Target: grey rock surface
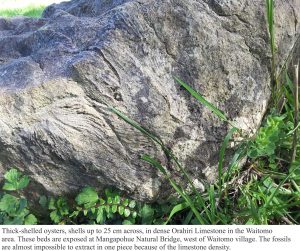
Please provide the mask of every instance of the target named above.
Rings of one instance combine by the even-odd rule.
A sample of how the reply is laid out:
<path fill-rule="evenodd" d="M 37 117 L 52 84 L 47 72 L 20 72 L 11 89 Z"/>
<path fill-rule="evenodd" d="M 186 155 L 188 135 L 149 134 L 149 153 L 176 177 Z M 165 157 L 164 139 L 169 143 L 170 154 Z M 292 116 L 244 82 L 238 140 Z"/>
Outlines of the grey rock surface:
<path fill-rule="evenodd" d="M 141 154 L 147 153 L 156 157 L 167 167 L 170 163 L 160 149 L 136 130 L 112 114 L 105 104 L 114 106 L 158 135 L 175 153 L 196 182 L 201 179 L 214 180 L 220 145 L 228 130 L 228 125 L 217 118 L 208 110 L 196 101 L 174 81 L 173 76 L 179 77 L 200 92 L 204 97 L 226 113 L 241 128 L 250 133 L 257 129 L 266 110 L 270 95 L 270 58 L 269 39 L 266 26 L 264 0 L 152 0 L 75 0 L 50 6 L 45 11 L 41 19 L 24 18 L 0 19 L 0 173 L 15 165 L 28 173 L 37 185 L 32 187 L 37 193 L 68 194 L 88 185 L 100 188 L 111 185 L 128 192 L 138 199 L 151 200 L 166 198 L 171 192 L 167 183 L 156 170 L 139 159 Z M 276 40 L 278 48 L 278 62 L 284 62 L 299 35 L 300 5 L 298 0 L 278 0 L 276 8 Z"/>

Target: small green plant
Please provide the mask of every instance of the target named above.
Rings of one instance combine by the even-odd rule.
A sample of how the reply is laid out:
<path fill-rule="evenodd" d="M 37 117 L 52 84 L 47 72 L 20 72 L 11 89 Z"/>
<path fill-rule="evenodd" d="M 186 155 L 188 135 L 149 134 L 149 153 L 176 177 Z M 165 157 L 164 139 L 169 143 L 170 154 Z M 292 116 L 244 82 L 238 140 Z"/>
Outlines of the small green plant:
<path fill-rule="evenodd" d="M 77 195 L 74 202 L 70 203 L 64 198 L 60 197 L 56 199 L 52 198 L 48 199 L 43 198 L 42 203 L 45 207 L 46 205 L 50 211 L 50 217 L 53 223 L 58 224 L 77 224 L 81 223 L 86 224 L 104 224 L 111 223 L 134 224 L 136 220 L 137 216 L 136 206 L 137 202 L 133 200 L 120 196 L 120 192 L 110 189 L 105 189 L 104 196 L 99 196 L 95 189 L 91 187 L 86 187 Z"/>
<path fill-rule="evenodd" d="M 265 125 L 260 128 L 258 132 L 254 141 L 250 142 L 248 152 L 248 157 L 255 159 L 259 157 L 267 157 L 270 163 L 274 163 L 277 155 L 275 150 L 279 148 L 287 139 L 287 132 L 293 128 L 293 124 L 285 121 L 286 115 L 268 115 Z"/>
<path fill-rule="evenodd" d="M 29 183 L 29 179 L 27 175 L 23 175 L 16 169 L 11 169 L 4 174 L 5 182 L 2 188 L 5 192 L 0 196 L 0 224 L 9 225 L 15 225 L 26 224 L 30 225 L 38 223 L 36 217 L 32 214 L 30 212 L 28 208 L 28 203 L 27 199 L 21 196 L 20 192 L 27 187 Z"/>
<path fill-rule="evenodd" d="M 62 197 L 57 198 L 59 199 L 50 198 L 48 208 L 51 212 L 50 214 L 50 218 L 54 223 L 59 224 L 64 224 L 68 223 L 69 219 L 70 209 L 68 203 L 66 199 Z"/>

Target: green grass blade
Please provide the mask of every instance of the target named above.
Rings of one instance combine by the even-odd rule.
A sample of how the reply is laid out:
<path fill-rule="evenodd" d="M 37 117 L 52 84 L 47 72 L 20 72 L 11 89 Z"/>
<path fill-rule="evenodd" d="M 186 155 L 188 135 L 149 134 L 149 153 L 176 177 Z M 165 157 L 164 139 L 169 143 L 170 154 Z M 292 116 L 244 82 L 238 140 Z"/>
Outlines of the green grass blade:
<path fill-rule="evenodd" d="M 189 208 L 189 204 L 187 202 L 183 202 L 183 203 L 178 204 L 174 206 L 170 213 L 167 221 L 163 223 L 165 224 L 163 225 L 166 225 L 175 214 L 184 210 L 187 208 Z"/>
<path fill-rule="evenodd" d="M 254 224 L 253 220 L 254 221 L 257 222 L 261 221 L 259 219 L 259 209 L 258 209 L 256 204 L 252 199 L 252 197 L 248 195 L 241 190 L 241 191 L 246 199 L 248 205 L 247 206 L 250 218 L 246 223 L 247 224 Z"/>
<path fill-rule="evenodd" d="M 232 159 L 226 172 L 225 178 L 224 178 L 223 182 L 227 182 L 230 177 L 231 176 L 233 167 L 238 164 L 238 161 L 242 159 L 242 158 L 246 156 L 247 152 L 247 143 L 242 143 L 244 144 L 241 144 L 235 153 Z"/>
<path fill-rule="evenodd" d="M 274 18 L 274 0 L 266 0 L 266 13 L 270 40 L 271 58 L 271 76 L 272 92 L 273 102 L 275 102 L 275 106 L 277 106 L 279 101 L 281 97 L 279 91 L 280 91 L 280 87 L 279 83 L 276 78 L 276 71 L 275 58 L 276 50 L 275 39 Z"/>
<path fill-rule="evenodd" d="M 267 22 L 268 20 L 269 33 L 272 29 L 273 25 L 272 26 L 273 22 L 273 0 L 266 0 L 267 12 Z"/>
<path fill-rule="evenodd" d="M 211 223 L 212 221 L 211 214 L 205 204 L 205 202 L 198 190 L 195 187 L 195 186 L 190 178 L 190 176 L 189 175 L 178 161 L 176 157 L 171 153 L 170 152 L 170 156 L 175 162 L 180 171 L 184 174 L 184 176 L 187 180 L 192 189 L 193 193 L 196 195 L 197 199 L 198 202 L 205 212 L 207 216 Z"/>
<path fill-rule="evenodd" d="M 215 192 L 214 185 L 210 185 L 208 192 L 209 195 L 210 209 L 212 221 L 213 224 L 215 224 L 215 219 L 217 218 L 216 213 L 216 207 Z"/>
<path fill-rule="evenodd" d="M 180 194 L 189 205 L 195 216 L 199 222 L 199 223 L 203 225 L 207 224 L 207 223 L 203 218 L 197 209 L 194 203 L 190 197 L 190 196 L 185 193 L 183 189 L 178 186 L 175 182 L 175 181 L 170 178 L 168 178 L 168 179 L 170 183 L 178 194 Z"/>
<path fill-rule="evenodd" d="M 230 140 L 235 132 L 239 130 L 238 129 L 234 127 L 230 129 L 230 130 L 226 136 L 222 144 L 219 155 L 218 171 L 219 181 L 219 189 L 221 190 L 223 183 L 223 166 L 225 155 L 225 151 L 227 147 Z"/>
<path fill-rule="evenodd" d="M 269 206 L 273 199 L 275 197 L 279 190 L 286 181 L 292 176 L 294 172 L 293 171 L 295 170 L 292 171 L 281 181 L 277 187 L 268 198 L 268 199 L 265 205 L 264 206 L 266 209 Z"/>
<path fill-rule="evenodd" d="M 169 182 L 178 194 L 186 201 L 188 205 L 191 209 L 195 215 L 200 224 L 206 224 L 205 220 L 203 219 L 202 218 L 199 212 L 195 206 L 192 199 L 191 200 L 190 196 L 185 193 L 183 188 L 176 184 L 176 182 L 167 175 L 167 173 L 164 168 L 159 162 L 148 155 L 144 155 L 143 157 L 142 155 L 142 159 L 146 161 L 152 165 L 157 169 L 162 172 L 166 179 L 168 179 Z"/>
<path fill-rule="evenodd" d="M 161 140 L 156 136 L 148 130 L 147 129 L 143 127 L 135 121 L 131 119 L 120 111 L 113 107 L 110 107 L 110 110 L 114 113 L 120 118 L 122 119 L 129 124 L 141 132 L 148 137 L 161 146 L 163 146 L 163 144 Z"/>
<path fill-rule="evenodd" d="M 287 72 L 285 72 L 285 83 L 284 88 L 285 92 L 285 96 L 288 100 L 289 105 L 293 106 L 294 104 L 294 95 L 292 95 L 293 91 L 294 88 L 293 83 L 289 76 Z"/>
<path fill-rule="evenodd" d="M 227 117 L 224 114 L 224 113 L 217 108 L 211 103 L 207 101 L 204 97 L 192 88 L 187 84 L 176 77 L 174 77 L 177 82 L 183 87 L 195 98 L 201 103 L 204 105 L 211 111 L 216 115 L 222 120 L 224 121 L 228 121 Z"/>
<path fill-rule="evenodd" d="M 191 222 L 193 215 L 194 215 L 192 211 L 190 210 L 185 219 L 186 220 L 184 220 L 182 225 L 187 225 Z"/>
<path fill-rule="evenodd" d="M 299 194 L 300 192 L 300 188 L 294 179 L 291 180 L 291 181 L 294 187 Z"/>
<path fill-rule="evenodd" d="M 148 155 L 144 155 L 140 158 L 143 160 L 147 162 L 157 169 L 161 172 L 166 176 L 167 174 L 167 172 L 166 172 L 164 167 L 156 160 Z"/>
<path fill-rule="evenodd" d="M 273 54 L 275 51 L 275 46 L 274 29 L 274 1 L 272 0 L 268 0 L 266 1 L 267 9 L 267 19 L 268 23 L 269 31 L 271 42 L 271 48 Z"/>

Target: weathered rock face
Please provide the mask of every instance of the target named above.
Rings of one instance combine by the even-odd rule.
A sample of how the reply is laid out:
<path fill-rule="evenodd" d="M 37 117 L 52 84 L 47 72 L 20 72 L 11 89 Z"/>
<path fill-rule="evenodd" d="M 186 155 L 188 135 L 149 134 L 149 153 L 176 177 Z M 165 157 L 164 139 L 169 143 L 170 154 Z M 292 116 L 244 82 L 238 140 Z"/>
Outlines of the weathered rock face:
<path fill-rule="evenodd" d="M 12 165 L 23 168 L 38 185 L 40 192 L 44 190 L 54 194 L 69 193 L 87 185 L 98 187 L 112 185 L 127 191 L 137 198 L 150 200 L 166 197 L 169 193 L 168 187 L 158 172 L 138 159 L 142 153 L 152 154 L 167 165 L 168 161 L 158 148 L 140 133 L 111 113 L 105 103 L 116 107 L 158 135 L 176 154 L 195 179 L 203 178 L 214 179 L 220 144 L 229 127 L 222 122 L 175 83 L 173 76 L 177 76 L 188 83 L 221 109 L 242 128 L 250 132 L 255 131 L 260 123 L 269 99 L 270 56 L 264 2 L 260 0 L 118 0 L 75 0 L 47 7 L 41 19 L 22 18 L 0 19 L 0 172 L 2 173 Z M 285 59 L 293 46 L 299 33 L 300 9 L 298 0 L 276 0 L 277 43 L 280 63 Z"/>

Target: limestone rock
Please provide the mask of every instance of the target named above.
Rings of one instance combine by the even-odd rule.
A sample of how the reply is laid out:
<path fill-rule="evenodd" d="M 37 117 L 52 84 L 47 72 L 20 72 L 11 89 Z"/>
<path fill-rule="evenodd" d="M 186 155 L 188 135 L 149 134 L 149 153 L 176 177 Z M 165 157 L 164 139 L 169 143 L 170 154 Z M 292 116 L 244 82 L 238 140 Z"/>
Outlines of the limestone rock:
<path fill-rule="evenodd" d="M 154 156 L 168 167 L 170 163 L 160 149 L 139 132 L 111 113 L 106 104 L 114 106 L 158 135 L 174 152 L 195 180 L 202 178 L 214 180 L 220 145 L 228 130 L 228 125 L 217 118 L 206 108 L 195 100 L 175 82 L 173 76 L 177 76 L 197 90 L 208 100 L 226 113 L 241 128 L 252 133 L 258 128 L 267 106 L 270 95 L 270 53 L 264 2 L 260 0 L 84 0 L 74 0 L 47 7 L 41 19 L 24 18 L 0 19 L 0 174 L 13 165 L 23 169 L 35 182 L 36 193 L 69 194 L 87 185 L 100 188 L 111 185 L 128 192 L 138 199 L 153 200 L 166 197 L 171 193 L 168 184 L 154 168 L 140 160 L 140 155 L 146 153 Z M 300 9 L 298 0 L 278 0 L 276 8 L 276 40 L 278 47 L 278 62 L 284 62 L 299 35 Z"/>

